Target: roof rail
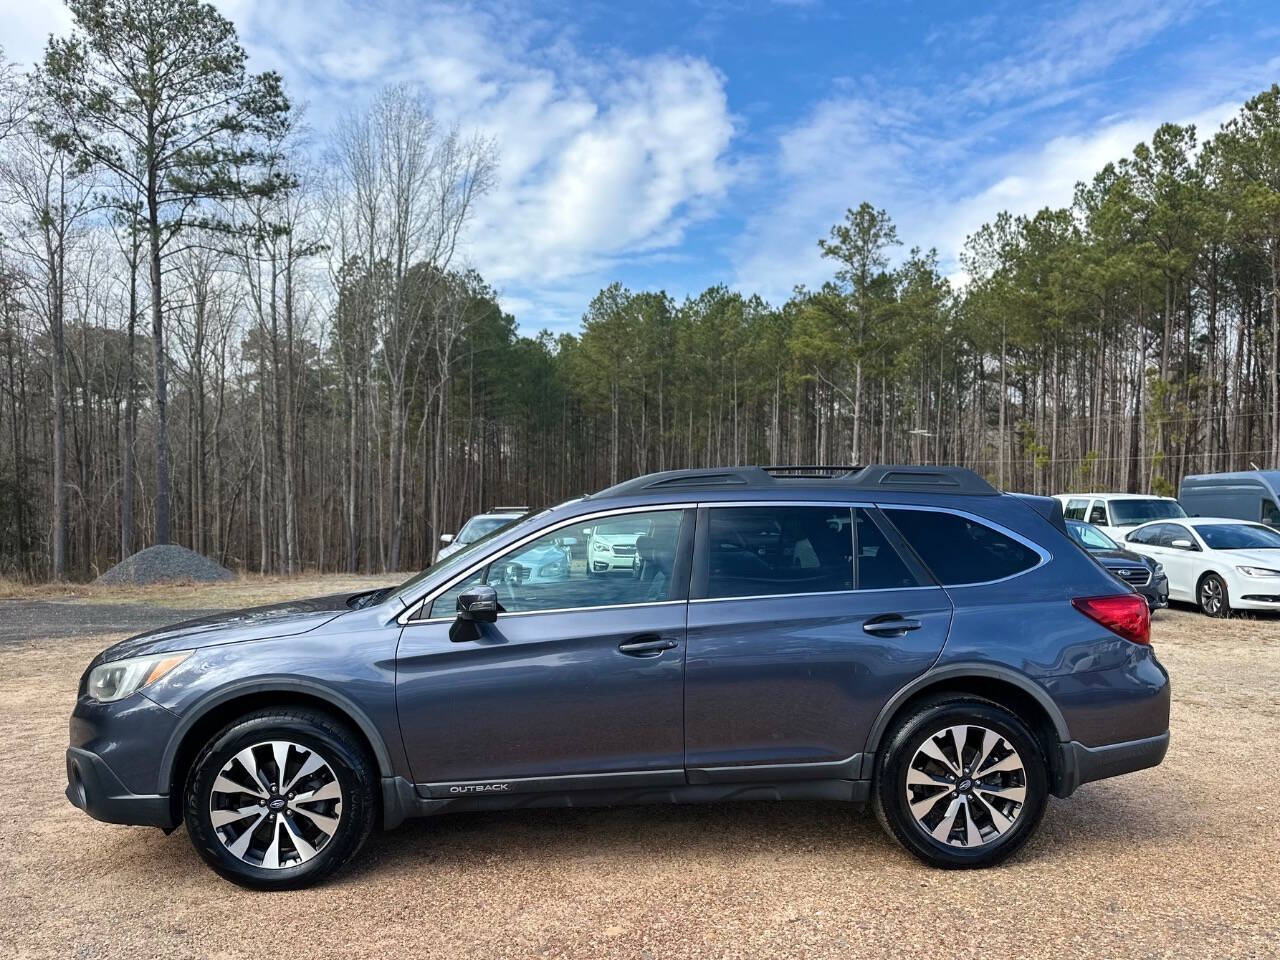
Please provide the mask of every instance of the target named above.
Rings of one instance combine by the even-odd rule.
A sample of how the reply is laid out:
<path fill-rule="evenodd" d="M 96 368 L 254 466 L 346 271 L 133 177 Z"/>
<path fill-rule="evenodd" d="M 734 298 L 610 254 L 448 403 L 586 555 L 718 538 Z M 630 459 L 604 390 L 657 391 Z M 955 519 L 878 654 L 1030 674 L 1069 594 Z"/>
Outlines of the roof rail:
<path fill-rule="evenodd" d="M 990 496 L 999 493 L 985 479 L 967 468 L 949 466 L 871 465 L 863 467 L 814 465 L 764 467 L 750 466 L 674 470 L 650 474 L 622 482 L 591 495 L 592 499 L 628 496 L 660 490 L 679 490 L 732 487 L 776 490 L 808 482 L 818 487 L 879 491 L 930 492 L 961 495 Z"/>
<path fill-rule="evenodd" d="M 834 478 L 852 474 L 864 468 L 859 465 L 775 465 L 760 468 L 771 477 L 780 478 Z"/>

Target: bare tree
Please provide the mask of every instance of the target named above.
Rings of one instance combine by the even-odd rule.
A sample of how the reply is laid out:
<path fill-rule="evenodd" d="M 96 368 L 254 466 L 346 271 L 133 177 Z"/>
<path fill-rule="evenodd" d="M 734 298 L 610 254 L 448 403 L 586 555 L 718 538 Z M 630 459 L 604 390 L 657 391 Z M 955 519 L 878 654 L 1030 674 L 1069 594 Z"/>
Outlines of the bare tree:
<path fill-rule="evenodd" d="M 366 321 L 373 331 L 386 383 L 389 442 L 387 547 L 382 566 L 399 570 L 403 534 L 407 405 L 413 352 L 422 345 L 423 327 L 430 319 L 431 296 L 409 295 L 409 270 L 420 269 L 428 284 L 444 281 L 457 251 L 459 239 L 479 197 L 493 185 L 497 149 L 489 139 L 464 135 L 456 128 L 442 129 L 423 100 L 408 86 L 387 87 L 366 113 L 349 115 L 339 126 L 336 137 L 336 178 L 344 211 L 340 218 L 350 233 L 349 251 L 374 281 L 375 296 L 366 299 Z"/>
<path fill-rule="evenodd" d="M 10 218 L 9 231 L 13 248 L 29 264 L 28 281 L 34 288 L 30 299 L 49 332 L 52 346 L 51 374 L 53 409 L 51 573 L 56 580 L 67 577 L 67 564 L 66 375 L 65 313 L 68 287 L 68 255 L 77 225 L 90 209 L 90 183 L 78 172 L 70 153 L 50 145 L 35 126 L 27 122 L 9 137 L 0 171 Z"/>

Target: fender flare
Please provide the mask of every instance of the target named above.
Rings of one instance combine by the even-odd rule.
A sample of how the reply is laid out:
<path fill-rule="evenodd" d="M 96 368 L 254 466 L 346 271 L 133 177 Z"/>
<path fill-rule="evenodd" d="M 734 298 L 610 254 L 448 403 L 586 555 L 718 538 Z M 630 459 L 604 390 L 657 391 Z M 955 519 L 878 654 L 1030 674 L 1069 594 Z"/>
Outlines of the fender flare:
<path fill-rule="evenodd" d="M 214 709 L 232 700 L 248 695 L 277 692 L 286 693 L 300 693 L 322 700 L 355 724 L 371 745 L 381 778 L 395 775 L 394 766 L 382 734 L 361 708 L 344 695 L 321 683 L 292 676 L 267 676 L 228 684 L 207 695 L 184 715 L 171 734 L 164 750 L 158 773 L 158 779 L 162 792 L 166 792 L 180 747 L 190 730 Z"/>
<path fill-rule="evenodd" d="M 973 678 L 992 679 L 1006 682 L 1032 697 L 1046 712 L 1060 742 L 1067 742 L 1071 739 L 1065 719 L 1057 705 L 1042 687 L 1024 674 L 1005 666 L 988 662 L 959 662 L 948 664 L 926 671 L 901 689 L 882 707 L 869 732 L 865 752 L 868 757 L 875 753 L 891 720 L 898 710 L 909 698 L 940 682 L 958 679 Z"/>

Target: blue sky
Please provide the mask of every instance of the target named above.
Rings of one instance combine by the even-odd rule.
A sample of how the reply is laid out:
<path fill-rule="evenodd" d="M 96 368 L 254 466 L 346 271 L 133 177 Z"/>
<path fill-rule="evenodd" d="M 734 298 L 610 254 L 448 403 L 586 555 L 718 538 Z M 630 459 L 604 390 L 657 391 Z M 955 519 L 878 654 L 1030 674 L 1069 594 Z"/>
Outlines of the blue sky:
<path fill-rule="evenodd" d="M 494 135 L 501 151 L 500 183 L 477 213 L 465 255 L 499 290 L 524 331 L 574 328 L 594 291 L 614 280 L 683 297 L 718 281 L 779 303 L 796 283 L 818 284 L 830 275 L 816 244 L 846 208 L 867 200 L 890 211 L 906 245 L 936 246 L 949 273 L 966 235 L 1003 208 L 1019 214 L 1070 200 L 1073 183 L 1129 151 L 1162 121 L 1193 122 L 1209 133 L 1247 97 L 1280 78 L 1280 4 L 1275 1 L 1120 0 L 1051 3 L 837 2 L 833 0 L 729 0 L 429 3 L 406 0 L 215 0 L 238 26 L 256 67 L 280 70 L 296 100 L 306 102 L 317 143 L 342 111 L 359 106 L 385 82 L 418 82 L 442 117 Z M 37 56 L 45 33 L 65 29 L 66 13 L 55 0 L 0 0 L 7 54 L 20 62 Z"/>

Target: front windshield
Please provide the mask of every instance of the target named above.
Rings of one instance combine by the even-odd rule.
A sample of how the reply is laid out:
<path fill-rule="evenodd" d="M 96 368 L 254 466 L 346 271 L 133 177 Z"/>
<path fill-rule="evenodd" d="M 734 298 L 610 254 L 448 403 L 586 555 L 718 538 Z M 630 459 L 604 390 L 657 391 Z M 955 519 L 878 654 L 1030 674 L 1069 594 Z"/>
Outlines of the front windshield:
<path fill-rule="evenodd" d="M 1120 549 L 1119 545 L 1114 542 L 1103 532 L 1091 524 L 1076 522 L 1068 522 L 1068 528 L 1073 538 L 1088 550 L 1109 550 Z"/>
<path fill-rule="evenodd" d="M 1151 499 L 1113 500 L 1108 503 L 1113 526 L 1134 526 L 1154 520 L 1164 520 L 1186 518 L 1186 513 L 1176 501 L 1153 498 Z"/>
<path fill-rule="evenodd" d="M 474 516 L 465 524 L 455 541 L 460 544 L 470 544 L 503 528 L 519 519 L 518 517 L 509 515 L 503 516 L 482 516 Z"/>
<path fill-rule="evenodd" d="M 1269 549 L 1280 549 L 1280 534 L 1270 528 L 1248 524 L 1209 524 L 1196 526 L 1196 530 L 1209 548 L 1216 550 Z"/>

